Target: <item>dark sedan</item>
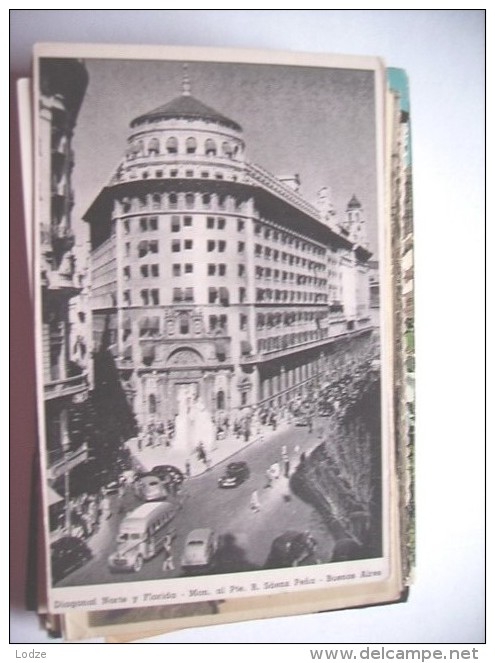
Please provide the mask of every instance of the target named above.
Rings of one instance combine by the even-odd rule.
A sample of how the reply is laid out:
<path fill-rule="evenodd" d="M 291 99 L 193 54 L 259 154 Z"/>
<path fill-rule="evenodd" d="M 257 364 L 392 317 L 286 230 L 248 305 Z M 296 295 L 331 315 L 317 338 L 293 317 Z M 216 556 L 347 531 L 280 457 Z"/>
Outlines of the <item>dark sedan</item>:
<path fill-rule="evenodd" d="M 314 554 L 317 543 L 309 532 L 288 531 L 273 540 L 269 554 L 265 564 L 266 569 L 276 568 L 293 567 L 306 564 L 313 564 L 317 562 Z"/>
<path fill-rule="evenodd" d="M 240 461 L 236 462 L 232 462 L 228 464 L 223 475 L 219 478 L 218 483 L 219 487 L 224 488 L 233 488 L 239 485 L 248 479 L 250 475 L 249 467 L 245 461 Z"/>
<path fill-rule="evenodd" d="M 82 566 L 92 558 L 92 553 L 88 546 L 77 537 L 66 536 L 58 540 L 51 545 L 52 576 L 55 583 Z"/>

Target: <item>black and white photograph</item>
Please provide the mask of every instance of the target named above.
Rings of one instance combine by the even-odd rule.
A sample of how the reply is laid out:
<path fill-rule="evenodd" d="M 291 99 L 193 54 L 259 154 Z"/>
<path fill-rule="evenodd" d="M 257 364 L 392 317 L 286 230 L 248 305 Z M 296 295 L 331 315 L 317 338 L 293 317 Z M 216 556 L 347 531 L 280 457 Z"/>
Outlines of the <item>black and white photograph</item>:
<path fill-rule="evenodd" d="M 204 602 L 383 580 L 390 573 L 391 537 L 387 474 L 393 453 L 389 430 L 391 361 L 384 298 L 383 121 L 384 70 L 375 59 L 356 58 L 356 64 L 305 63 L 235 62 L 194 57 L 132 55 L 88 56 L 89 46 L 82 57 L 43 54 L 37 59 L 36 268 L 38 363 L 44 377 L 39 389 L 45 531 L 52 612 Z"/>

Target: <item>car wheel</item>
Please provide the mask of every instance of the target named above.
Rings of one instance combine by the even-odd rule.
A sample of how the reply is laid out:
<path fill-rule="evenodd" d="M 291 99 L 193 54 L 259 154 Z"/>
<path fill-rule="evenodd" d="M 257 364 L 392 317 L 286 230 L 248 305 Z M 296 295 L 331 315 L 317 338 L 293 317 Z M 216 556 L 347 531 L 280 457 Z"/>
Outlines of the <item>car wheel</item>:
<path fill-rule="evenodd" d="M 135 560 L 133 567 L 133 570 L 136 572 L 140 572 L 143 566 L 143 557 L 140 555 L 138 555 Z"/>

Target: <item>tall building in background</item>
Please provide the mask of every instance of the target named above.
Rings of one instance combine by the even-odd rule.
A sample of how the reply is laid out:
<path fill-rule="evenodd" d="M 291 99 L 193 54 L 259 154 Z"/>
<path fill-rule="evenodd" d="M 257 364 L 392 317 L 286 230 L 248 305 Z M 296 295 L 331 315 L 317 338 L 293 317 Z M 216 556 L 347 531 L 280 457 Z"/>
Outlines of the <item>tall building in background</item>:
<path fill-rule="evenodd" d="M 131 120 L 125 154 L 108 185 L 102 189 L 83 218 L 90 224 L 91 260 L 91 301 L 94 349 L 107 343 L 115 356 L 125 390 L 141 425 L 171 420 L 191 393 L 212 417 L 259 406 L 280 407 L 303 396 L 331 370 L 334 349 L 352 341 L 357 344 L 371 335 L 368 264 L 371 254 L 367 246 L 364 214 L 360 202 L 352 195 L 343 223 L 336 223 L 335 212 L 323 194 L 319 210 L 299 195 L 299 175 L 278 177 L 248 160 L 241 125 L 192 97 L 186 72 L 180 97 Z"/>
<path fill-rule="evenodd" d="M 71 359 L 69 309 L 71 300 L 81 289 L 75 272 L 74 235 L 71 226 L 71 212 L 74 202 L 71 179 L 74 162 L 71 139 L 88 81 L 88 76 L 84 64 L 76 60 L 43 59 L 40 66 L 39 150 L 40 170 L 44 173 L 51 173 L 51 178 L 40 178 L 41 186 L 39 193 L 40 245 L 42 304 L 43 379 L 48 475 L 52 480 L 56 480 L 86 458 L 86 449 L 78 439 L 71 439 L 70 423 L 71 409 L 86 400 L 88 393 L 87 372 Z M 54 494 L 52 499 L 60 499 Z"/>

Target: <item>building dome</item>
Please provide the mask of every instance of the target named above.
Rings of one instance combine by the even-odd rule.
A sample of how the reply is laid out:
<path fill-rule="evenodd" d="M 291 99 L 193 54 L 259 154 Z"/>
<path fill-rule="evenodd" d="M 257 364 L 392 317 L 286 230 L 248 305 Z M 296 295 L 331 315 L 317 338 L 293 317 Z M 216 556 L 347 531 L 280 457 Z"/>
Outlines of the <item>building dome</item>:
<path fill-rule="evenodd" d="M 190 95 L 182 94 L 182 95 L 165 104 L 158 107 L 136 118 L 130 123 L 130 127 L 133 128 L 146 123 L 150 123 L 162 120 L 176 119 L 195 120 L 200 120 L 204 122 L 212 122 L 239 132 L 243 130 L 239 124 L 223 115 Z"/>
<path fill-rule="evenodd" d="M 353 195 L 347 206 L 347 210 L 359 209 L 363 206 L 361 204 L 356 197 L 354 193 Z"/>
<path fill-rule="evenodd" d="M 239 179 L 244 163 L 244 142 L 242 138 L 242 129 L 240 125 L 192 96 L 190 83 L 185 65 L 181 95 L 131 120 L 125 157 L 117 172 L 117 180 L 156 177 L 161 178 L 193 178 Z M 150 167 L 159 167 L 158 171 L 149 171 Z M 210 172 L 204 168 L 214 168 L 215 172 Z"/>

